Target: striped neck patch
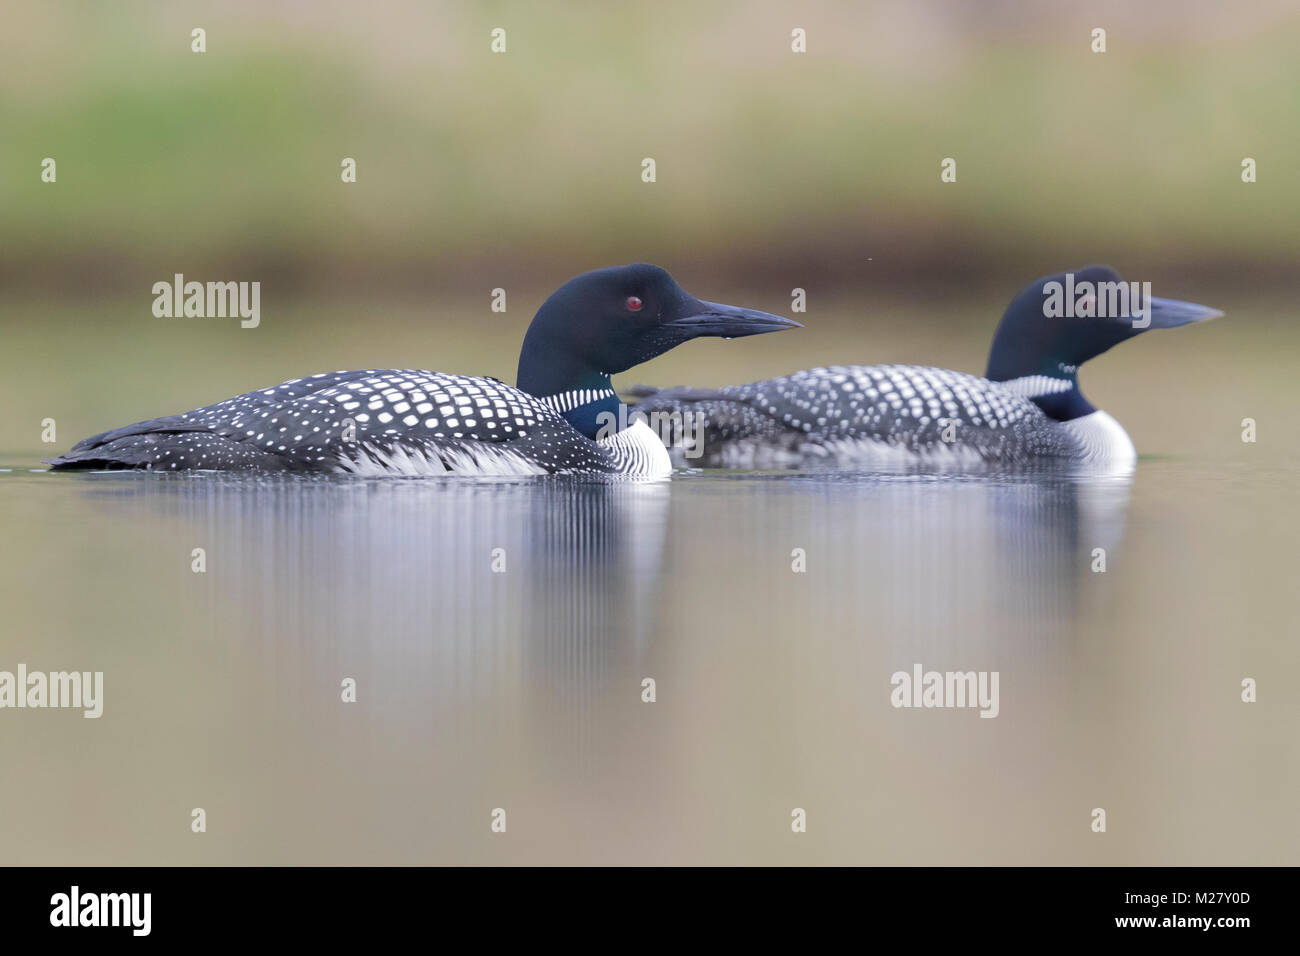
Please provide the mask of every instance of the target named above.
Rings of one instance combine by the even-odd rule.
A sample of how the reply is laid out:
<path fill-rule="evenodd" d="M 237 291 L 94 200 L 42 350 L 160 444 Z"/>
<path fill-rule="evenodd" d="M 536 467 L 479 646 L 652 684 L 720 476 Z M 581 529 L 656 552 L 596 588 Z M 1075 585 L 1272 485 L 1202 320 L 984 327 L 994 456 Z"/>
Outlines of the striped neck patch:
<path fill-rule="evenodd" d="M 577 389 L 544 397 L 540 399 L 558 413 L 563 413 L 581 406 L 609 398 L 617 397 L 615 391 L 611 389 Z"/>
<path fill-rule="evenodd" d="M 1030 375 L 995 383 L 1023 397 L 1028 398 L 1069 391 L 1075 387 L 1070 380 L 1044 375 Z"/>

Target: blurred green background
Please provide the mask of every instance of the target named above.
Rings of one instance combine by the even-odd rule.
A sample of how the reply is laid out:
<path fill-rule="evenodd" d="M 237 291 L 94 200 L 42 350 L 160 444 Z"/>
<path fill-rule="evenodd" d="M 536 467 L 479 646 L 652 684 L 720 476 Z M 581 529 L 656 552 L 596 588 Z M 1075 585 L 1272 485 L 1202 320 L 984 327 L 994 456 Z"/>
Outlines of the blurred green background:
<path fill-rule="evenodd" d="M 807 330 L 772 339 L 690 345 L 622 378 L 621 385 L 737 382 L 830 362 L 914 361 L 980 371 L 995 320 L 1016 287 L 1045 272 L 1105 261 L 1163 294 L 1206 301 L 1229 310 L 1236 330 L 1206 329 L 1196 348 L 1225 335 L 1267 357 L 1290 322 L 1278 309 L 1295 290 L 1300 249 L 1300 9 L 1293 3 L 660 3 L 19 3 L 6 4 L 0 40 L 0 396 L 15 413 L 0 426 L 0 454 L 43 455 L 36 420 L 55 416 L 69 441 L 120 422 L 185 409 L 322 368 L 408 365 L 513 378 L 519 340 L 537 304 L 562 280 L 588 268 L 642 259 L 666 266 L 695 294 L 788 313 L 792 287 L 808 289 Z M 261 281 L 262 328 L 242 331 L 234 321 L 154 319 L 150 286 L 178 271 L 192 279 Z M 508 289 L 508 313 L 488 310 L 493 287 Z M 358 183 L 340 182 L 342 158 L 358 160 Z M 958 182 L 939 182 L 942 158 L 957 159 Z M 491 28 L 507 30 L 507 53 L 490 53 Z M 1258 160 L 1258 183 L 1241 183 L 1244 156 Z M 41 183 L 40 161 L 56 158 L 58 183 Z M 791 53 L 792 28 L 807 30 L 807 54 Z M 190 52 L 192 28 L 207 30 L 207 53 Z M 658 182 L 641 182 L 641 159 L 656 158 Z M 1107 53 L 1091 52 L 1092 28 L 1107 29 Z"/>

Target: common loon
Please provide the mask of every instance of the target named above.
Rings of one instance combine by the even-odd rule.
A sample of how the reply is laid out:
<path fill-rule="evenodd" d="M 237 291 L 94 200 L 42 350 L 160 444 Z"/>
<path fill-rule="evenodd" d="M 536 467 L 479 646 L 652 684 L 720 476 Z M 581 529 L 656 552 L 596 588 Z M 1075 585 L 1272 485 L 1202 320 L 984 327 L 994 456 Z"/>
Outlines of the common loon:
<path fill-rule="evenodd" d="M 683 290 L 665 270 L 651 264 L 598 269 L 572 278 L 546 300 L 529 325 L 521 350 L 515 389 L 495 379 L 416 370 L 369 370 L 322 373 L 240 395 L 187 413 L 132 424 L 84 439 L 65 455 L 49 460 L 53 470 L 98 469 L 201 470 L 399 475 L 607 474 L 654 477 L 668 474 L 673 466 L 663 445 L 642 419 L 622 414 L 609 378 L 691 339 L 708 336 L 732 338 L 798 327 L 799 323 L 776 315 L 698 300 Z"/>
<path fill-rule="evenodd" d="M 1078 366 L 1147 328 L 1168 328 L 1219 317 L 1220 311 L 1187 302 L 1149 297 L 1148 311 L 1129 301 L 1129 288 L 1110 267 L 1096 266 L 1043 277 L 1026 286 L 1009 305 L 994 336 L 985 377 L 937 368 L 902 365 L 821 367 L 774 379 L 716 389 L 641 389 L 636 411 L 650 418 L 694 414 L 700 446 L 685 460 L 680 441 L 671 449 L 676 462 L 704 467 L 783 468 L 823 464 L 839 467 L 932 464 L 956 467 L 1060 461 L 1115 470 L 1131 469 L 1137 460 L 1132 440 L 1114 418 L 1090 404 L 1079 390 Z M 690 435 L 692 428 L 659 428 L 660 434 Z"/>

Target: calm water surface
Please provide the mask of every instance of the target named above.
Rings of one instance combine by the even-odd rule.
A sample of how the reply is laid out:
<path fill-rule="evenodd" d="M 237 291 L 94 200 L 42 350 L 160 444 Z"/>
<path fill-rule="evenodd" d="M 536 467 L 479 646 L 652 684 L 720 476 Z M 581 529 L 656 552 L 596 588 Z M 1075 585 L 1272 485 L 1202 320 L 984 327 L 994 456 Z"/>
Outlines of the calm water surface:
<path fill-rule="evenodd" d="M 8 863 L 497 863 L 501 862 L 1202 863 L 1298 862 L 1295 546 L 1297 527 L 1294 469 L 1154 459 L 1132 478 L 694 473 L 646 484 L 567 480 L 263 480 L 243 478 L 0 472 L 0 515 L 9 534 L 1 668 L 103 670 L 104 717 L 31 710 L 0 712 L 0 845 Z M 890 675 L 919 663 L 927 670 L 999 671 L 999 713 L 892 708 Z M 1259 703 L 1240 702 L 1242 678 L 1258 680 Z M 792 809 L 807 810 L 808 833 L 791 833 Z M 1107 833 L 1090 832 L 1094 807 L 1107 809 Z M 207 811 L 207 833 L 190 832 L 193 807 Z M 506 809 L 507 833 L 491 833 L 491 812 Z M 356 680 L 357 703 L 340 701 L 343 679 Z M 192 572 L 192 549 L 206 550 L 206 573 Z M 642 702 L 643 679 L 655 680 L 656 702 Z M 1105 548 L 1107 571 L 1093 572 L 1095 548 Z"/>
<path fill-rule="evenodd" d="M 61 447 L 112 425 L 191 407 L 310 370 L 401 363 L 510 377 L 523 320 L 484 327 L 473 304 L 421 306 L 371 332 L 348 304 L 304 306 L 251 333 L 205 325 L 161 325 L 139 304 L 11 310 L 0 367 L 0 523 L 0 669 L 104 671 L 104 717 L 90 721 L 71 711 L 0 710 L 0 861 L 19 863 L 823 862 L 908 863 L 1300 863 L 1300 667 L 1297 583 L 1300 324 L 1278 305 L 1202 288 L 1185 294 L 1228 308 L 1229 317 L 1202 327 L 1143 336 L 1088 364 L 1085 391 L 1123 423 L 1145 456 L 1133 478 L 689 473 L 661 483 L 436 480 L 310 481 L 38 473 L 42 420 L 57 418 Z M 796 337 L 691 344 L 657 359 L 623 382 L 714 385 L 781 374 L 827 360 L 922 362 L 978 372 L 1002 298 L 989 296 L 962 315 L 909 307 L 817 312 Z M 891 707 L 891 675 L 919 664 L 933 671 L 998 671 L 1000 713 Z M 1239 440 L 1244 417 L 1258 421 L 1258 443 Z M 1258 681 L 1258 703 L 1241 703 L 1241 681 Z M 807 833 L 790 832 L 792 809 L 808 811 Z M 207 833 L 190 832 L 192 808 L 207 811 Z M 1095 807 L 1107 810 L 1107 833 L 1090 832 Z M 357 703 L 339 700 L 346 677 L 357 681 Z M 490 832 L 496 807 L 507 811 L 507 833 Z M 206 550 L 206 574 L 191 571 L 193 549 Z M 1107 571 L 1092 572 L 1094 549 L 1106 549 Z M 762 304 L 754 289 L 718 297 Z M 656 681 L 656 702 L 641 702 L 644 679 Z"/>

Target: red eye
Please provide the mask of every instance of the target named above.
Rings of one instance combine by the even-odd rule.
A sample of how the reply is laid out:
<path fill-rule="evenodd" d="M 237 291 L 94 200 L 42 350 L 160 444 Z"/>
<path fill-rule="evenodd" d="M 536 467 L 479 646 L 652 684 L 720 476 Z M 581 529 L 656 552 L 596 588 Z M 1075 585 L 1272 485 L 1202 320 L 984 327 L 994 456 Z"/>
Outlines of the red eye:
<path fill-rule="evenodd" d="M 641 298 L 634 296 L 627 297 L 626 304 L 627 308 L 631 311 L 640 311 L 643 304 Z"/>

